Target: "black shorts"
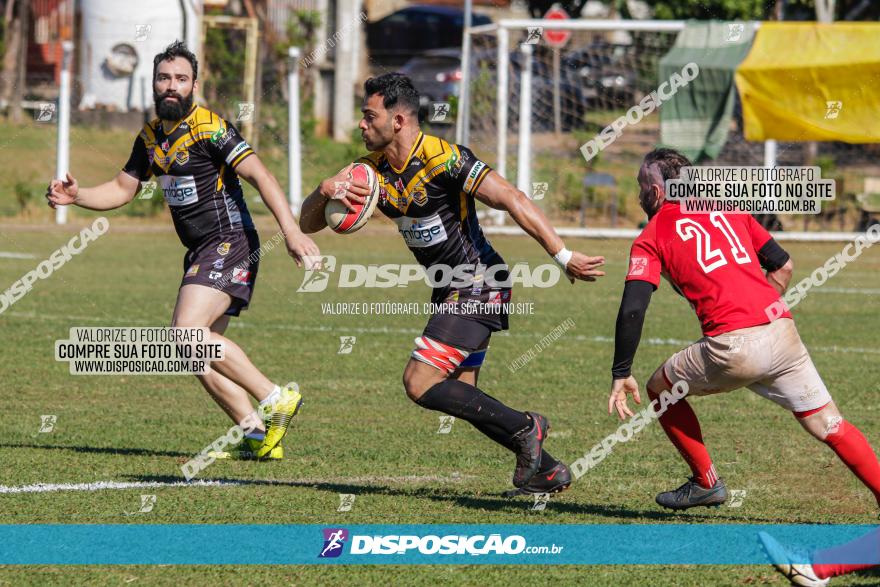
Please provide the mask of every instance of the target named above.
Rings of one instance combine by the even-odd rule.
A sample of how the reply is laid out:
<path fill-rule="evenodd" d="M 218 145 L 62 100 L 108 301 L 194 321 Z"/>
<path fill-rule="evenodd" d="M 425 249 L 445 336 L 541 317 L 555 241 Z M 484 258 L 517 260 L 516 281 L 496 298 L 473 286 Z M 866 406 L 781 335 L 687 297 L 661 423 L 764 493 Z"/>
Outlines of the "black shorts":
<path fill-rule="evenodd" d="M 252 296 L 259 266 L 260 244 L 256 231 L 238 231 L 233 233 L 221 235 L 207 239 L 195 249 L 188 250 L 183 261 L 183 277 L 180 286 L 195 284 L 214 288 L 224 292 L 232 297 L 232 302 L 225 315 L 238 316 L 242 310 L 247 308 Z"/>
<path fill-rule="evenodd" d="M 492 333 L 509 329 L 509 315 L 506 310 L 511 298 L 511 289 L 504 290 L 488 290 L 475 295 L 469 290 L 460 290 L 449 294 L 443 302 L 443 310 L 432 315 L 423 332 L 423 336 L 465 351 L 474 351 L 485 348 Z"/>

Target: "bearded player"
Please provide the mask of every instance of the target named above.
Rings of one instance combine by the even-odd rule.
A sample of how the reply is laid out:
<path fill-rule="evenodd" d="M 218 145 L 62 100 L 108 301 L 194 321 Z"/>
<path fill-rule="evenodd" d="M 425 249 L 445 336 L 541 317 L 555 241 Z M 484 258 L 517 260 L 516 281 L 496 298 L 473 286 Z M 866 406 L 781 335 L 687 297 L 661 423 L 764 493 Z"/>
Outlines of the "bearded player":
<path fill-rule="evenodd" d="M 225 359 L 213 362 L 211 372 L 196 377 L 229 417 L 248 432 L 240 444 L 230 451 L 210 453 L 215 458 L 283 459 L 280 442 L 303 401 L 297 389 L 277 386 L 255 367 L 241 348 L 223 335 L 231 318 L 248 307 L 254 288 L 260 257 L 259 239 L 245 202 L 239 178 L 244 178 L 257 189 L 283 231 L 288 252 L 301 267 L 303 257 L 320 254 L 316 244 L 299 230 L 280 186 L 235 127 L 210 110 L 193 104 L 198 86 L 198 64 L 194 55 L 179 40 L 154 57 L 153 89 L 157 118 L 145 125 L 135 140 L 128 162 L 114 179 L 94 188 L 81 188 L 69 173 L 66 181 L 52 180 L 46 194 L 50 206 L 73 204 L 91 210 L 111 210 L 129 203 L 141 190 L 141 182 L 155 176 L 168 204 L 178 237 L 187 250 L 183 263 L 183 275 L 172 319 L 174 327 L 211 327 L 210 342 L 224 344 Z M 248 394 L 259 402 L 261 414 L 271 414 L 266 423 L 256 415 Z"/>
<path fill-rule="evenodd" d="M 640 204 L 651 220 L 632 245 L 627 277 L 616 325 L 613 379 L 608 405 L 609 414 L 615 407 L 621 420 L 633 415 L 627 405 L 627 393 L 640 403 L 638 384 L 630 373 L 652 292 L 659 286 L 661 274 L 690 302 L 702 324 L 703 338 L 672 356 L 651 375 L 646 388 L 652 400 L 679 382 L 684 382 L 692 396 L 729 392 L 743 386 L 790 411 L 805 430 L 828 445 L 880 501 L 880 466 L 873 450 L 859 429 L 843 418 L 818 373 L 788 311 L 771 321 L 767 308 L 775 304 L 790 282 L 793 264 L 788 253 L 748 214 L 684 214 L 679 203 L 665 200 L 665 181 L 679 178 L 681 168 L 692 165 L 682 154 L 670 149 L 658 149 L 646 155 L 638 174 Z M 700 506 L 718 506 L 728 498 L 725 484 L 718 475 L 703 440 L 698 419 L 686 398 L 670 405 L 658 420 L 691 469 L 692 477 L 679 488 L 656 495 L 660 506 L 677 510 Z"/>
<path fill-rule="evenodd" d="M 605 273 L 598 270 L 605 260 L 569 251 L 539 209 L 527 197 L 490 168 L 469 149 L 420 132 L 418 121 L 419 95 L 405 75 L 394 73 L 368 79 L 364 88 L 363 117 L 359 124 L 369 155 L 358 160 L 374 168 L 382 191 L 377 207 L 397 224 L 400 234 L 418 262 L 429 271 L 432 266 L 484 265 L 490 268 L 504 268 L 491 283 L 474 274 L 467 285 L 438 286 L 433 291 L 432 302 L 460 309 L 466 303 L 480 310 L 472 314 L 454 311 L 433 314 L 416 344 L 402 377 L 407 396 L 420 406 L 466 420 L 486 436 L 515 454 L 514 489 L 506 495 L 562 491 L 572 482 L 569 469 L 542 449 L 550 425 L 541 414 L 515 410 L 477 388 L 477 379 L 493 332 L 508 329 L 508 314 L 489 310 L 489 305 L 509 302 L 511 293 L 503 260 L 484 236 L 476 216 L 475 199 L 495 209 L 504 210 L 564 268 L 570 278 L 591 281 Z M 324 206 L 347 176 L 348 167 L 337 176 L 323 181 L 304 203 L 300 223 L 306 234 L 325 228 Z M 365 184 L 351 182 L 344 200 L 360 203 L 368 192 Z"/>

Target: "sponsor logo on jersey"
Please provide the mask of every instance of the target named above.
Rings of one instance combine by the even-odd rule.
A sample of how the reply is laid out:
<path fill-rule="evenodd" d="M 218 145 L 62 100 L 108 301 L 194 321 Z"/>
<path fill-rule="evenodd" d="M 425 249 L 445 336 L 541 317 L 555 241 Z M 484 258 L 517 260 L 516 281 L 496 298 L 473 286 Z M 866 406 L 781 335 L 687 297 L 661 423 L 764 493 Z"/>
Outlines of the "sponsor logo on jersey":
<path fill-rule="evenodd" d="M 248 271 L 238 267 L 233 269 L 231 281 L 233 283 L 243 285 L 250 285 L 250 271 Z"/>
<path fill-rule="evenodd" d="M 195 180 L 193 176 L 183 176 L 161 175 L 157 178 L 163 192 L 164 196 L 169 206 L 182 206 L 191 204 L 198 201 L 198 195 Z"/>
<path fill-rule="evenodd" d="M 185 274 L 184 278 L 189 278 L 195 276 L 198 272 L 200 265 L 198 264 L 192 264 L 188 269 Z"/>
<path fill-rule="evenodd" d="M 224 256 L 229 253 L 231 247 L 231 243 L 227 242 L 222 242 L 224 243 L 219 244 L 216 251 L 219 255 Z M 222 267 L 222 259 L 221 262 Z"/>
<path fill-rule="evenodd" d="M 182 148 L 176 152 L 175 159 L 178 165 L 182 166 L 186 164 L 189 159 L 188 149 L 187 151 L 185 148 L 181 147 Z"/>
<path fill-rule="evenodd" d="M 215 143 L 217 148 L 221 148 L 225 146 L 236 134 L 234 129 L 230 127 L 226 129 L 220 129 L 211 136 L 211 142 Z"/>
<path fill-rule="evenodd" d="M 433 246 L 447 240 L 447 234 L 441 218 L 436 212 L 434 215 L 423 218 L 416 218 L 402 217 L 394 219 L 398 226 L 398 230 L 403 237 L 408 247 L 413 248 L 421 248 Z"/>
<path fill-rule="evenodd" d="M 168 141 L 167 139 L 163 141 L 160 146 L 162 150 L 166 152 L 169 150 L 170 146 Z"/>
<path fill-rule="evenodd" d="M 464 193 L 471 193 L 475 185 L 480 173 L 486 165 L 481 161 L 477 161 L 472 167 L 464 183 L 463 188 Z"/>
<path fill-rule="evenodd" d="M 405 191 L 405 186 L 401 178 L 398 177 L 398 178 L 394 184 L 395 189 L 399 192 L 401 192 L 401 193 Z"/>
<path fill-rule="evenodd" d="M 246 150 L 250 148 L 249 144 L 245 141 L 242 141 L 230 152 L 226 159 L 226 163 L 231 165 L 234 160 L 242 153 Z"/>
<path fill-rule="evenodd" d="M 630 260 L 630 266 L 628 276 L 639 276 L 644 275 L 647 269 L 648 263 L 648 257 L 632 257 Z"/>
<path fill-rule="evenodd" d="M 454 177 L 458 177 L 463 167 L 469 159 L 469 155 L 463 151 L 459 157 L 455 152 L 452 152 L 451 157 L 447 160 L 446 165 L 447 172 Z"/>
<path fill-rule="evenodd" d="M 219 270 L 223 269 L 224 265 L 224 259 L 221 258 L 214 261 L 213 266 L 214 270 Z"/>
<path fill-rule="evenodd" d="M 221 277 L 222 273 L 217 271 L 210 271 L 208 277 L 209 279 L 214 280 L 215 280 Z"/>

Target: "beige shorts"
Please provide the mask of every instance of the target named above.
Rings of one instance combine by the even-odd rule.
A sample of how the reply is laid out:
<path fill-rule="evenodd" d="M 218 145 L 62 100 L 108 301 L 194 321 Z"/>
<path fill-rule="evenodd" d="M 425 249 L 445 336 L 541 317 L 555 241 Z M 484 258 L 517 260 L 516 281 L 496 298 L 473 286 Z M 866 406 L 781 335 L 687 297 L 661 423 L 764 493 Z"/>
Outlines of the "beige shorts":
<path fill-rule="evenodd" d="M 799 335 L 792 319 L 781 318 L 768 324 L 733 331 L 716 336 L 705 337 L 670 357 L 663 365 L 663 371 L 670 385 L 682 381 L 688 384 L 689 394 L 697 396 L 726 392 L 745 387 L 791 411 L 801 412 L 821 407 L 832 400 Z"/>

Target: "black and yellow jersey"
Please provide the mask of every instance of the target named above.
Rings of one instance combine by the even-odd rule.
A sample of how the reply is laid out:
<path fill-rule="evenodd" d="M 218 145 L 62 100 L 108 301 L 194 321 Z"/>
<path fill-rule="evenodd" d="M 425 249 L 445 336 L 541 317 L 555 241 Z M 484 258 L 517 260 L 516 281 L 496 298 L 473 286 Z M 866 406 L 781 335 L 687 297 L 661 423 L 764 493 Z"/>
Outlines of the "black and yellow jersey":
<path fill-rule="evenodd" d="M 215 113 L 201 106 L 193 106 L 188 115 L 179 121 L 170 132 L 166 133 L 160 119 L 155 119 L 145 125 L 135 140 L 131 155 L 123 170 L 142 182 L 154 176 L 169 206 L 177 233 L 182 243 L 189 249 L 196 249 L 200 243 L 215 236 L 241 230 L 254 228 L 235 169 L 242 161 L 254 152 L 235 127 Z"/>
<path fill-rule="evenodd" d="M 484 236 L 476 214 L 474 194 L 492 169 L 467 147 L 451 144 L 440 138 L 420 133 L 402 168 L 396 170 L 381 152 L 373 152 L 358 161 L 369 164 L 377 173 L 380 189 L 380 198 L 377 207 L 397 224 L 399 232 L 419 263 L 426 269 L 440 264 L 455 267 L 463 265 L 484 266 L 502 265 L 504 261 Z"/>

